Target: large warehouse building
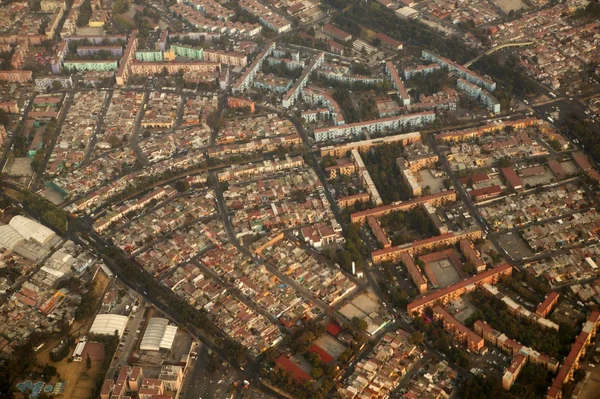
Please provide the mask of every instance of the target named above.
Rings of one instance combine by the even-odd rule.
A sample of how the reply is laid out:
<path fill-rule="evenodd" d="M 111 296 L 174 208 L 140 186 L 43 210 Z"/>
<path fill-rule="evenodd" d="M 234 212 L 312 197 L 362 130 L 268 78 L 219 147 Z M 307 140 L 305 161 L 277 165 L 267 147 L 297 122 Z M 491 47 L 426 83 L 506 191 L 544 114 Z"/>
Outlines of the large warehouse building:
<path fill-rule="evenodd" d="M 125 330 L 128 319 L 127 316 L 111 314 L 100 314 L 96 316 L 96 317 L 88 333 L 94 334 L 113 335 L 116 330 L 120 338 Z"/>
<path fill-rule="evenodd" d="M 170 350 L 173 344 L 177 331 L 177 327 L 169 325 L 169 320 L 161 317 L 155 317 L 149 321 L 140 345 L 140 350 L 154 351 L 158 351 L 162 349 L 166 350 Z"/>
<path fill-rule="evenodd" d="M 42 246 L 50 246 L 59 242 L 60 240 L 52 230 L 41 224 L 31 219 L 21 216 L 15 216 L 10 220 L 9 225 L 13 228 L 27 240 L 33 239 Z"/>

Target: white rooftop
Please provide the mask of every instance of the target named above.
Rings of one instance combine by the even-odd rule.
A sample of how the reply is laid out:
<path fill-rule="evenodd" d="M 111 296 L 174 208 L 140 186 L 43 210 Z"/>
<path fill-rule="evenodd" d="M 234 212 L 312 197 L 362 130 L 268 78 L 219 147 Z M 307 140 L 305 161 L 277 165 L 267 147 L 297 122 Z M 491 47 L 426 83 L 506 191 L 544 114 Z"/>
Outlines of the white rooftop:
<path fill-rule="evenodd" d="M 120 338 L 123 334 L 128 320 L 127 316 L 111 314 L 100 314 L 96 316 L 96 317 L 89 331 L 90 333 L 95 334 L 113 335 L 116 330 Z"/>
<path fill-rule="evenodd" d="M 33 239 L 42 245 L 48 244 L 56 235 L 52 230 L 41 224 L 31 219 L 19 215 L 13 217 L 8 224 L 12 227 L 27 240 Z"/>
<path fill-rule="evenodd" d="M 177 326 L 170 326 L 167 318 L 155 317 L 149 321 L 140 345 L 140 350 L 157 351 L 161 349 L 170 350 L 173 344 L 177 330 Z"/>

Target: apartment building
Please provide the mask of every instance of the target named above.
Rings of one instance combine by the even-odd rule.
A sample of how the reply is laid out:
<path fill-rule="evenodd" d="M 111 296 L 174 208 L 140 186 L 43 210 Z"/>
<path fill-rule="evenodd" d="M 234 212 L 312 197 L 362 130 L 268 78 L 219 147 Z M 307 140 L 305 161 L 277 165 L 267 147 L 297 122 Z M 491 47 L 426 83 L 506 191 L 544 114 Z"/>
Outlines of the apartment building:
<path fill-rule="evenodd" d="M 415 176 L 416 171 L 414 171 L 409 167 L 408 162 L 405 158 L 401 157 L 396 159 L 396 163 L 399 168 L 401 172 L 401 175 L 405 183 L 410 189 L 413 197 L 420 197 L 422 194 L 422 186 L 418 183 L 416 175 Z"/>
<path fill-rule="evenodd" d="M 103 60 L 95 61 L 75 60 L 70 61 L 66 61 L 62 64 L 64 68 L 70 71 L 114 71 L 118 69 L 118 62 L 115 60 Z"/>
<path fill-rule="evenodd" d="M 321 158 L 329 155 L 338 158 L 344 157 L 349 152 L 353 149 L 357 149 L 360 153 L 367 151 L 372 147 L 378 146 L 380 145 L 399 142 L 406 146 L 406 145 L 422 141 L 420 132 L 410 132 L 412 133 L 401 134 L 379 138 L 358 141 L 334 146 L 329 146 L 321 147 Z"/>
<path fill-rule="evenodd" d="M 447 191 L 438 193 L 425 197 L 413 199 L 408 201 L 395 203 L 390 205 L 386 205 L 363 211 L 356 212 L 351 215 L 351 222 L 356 223 L 363 224 L 368 216 L 379 217 L 397 211 L 408 211 L 416 207 L 424 204 L 428 204 L 434 207 L 440 206 L 446 203 L 456 201 L 456 193 L 453 189 Z"/>
<path fill-rule="evenodd" d="M 455 62 L 426 50 L 422 50 L 422 58 L 429 62 L 436 63 L 447 69 L 462 78 L 472 83 L 482 87 L 489 91 L 494 91 L 497 83 L 486 77 L 483 77 L 465 67 L 456 63 Z"/>
<path fill-rule="evenodd" d="M 329 94 L 322 90 L 310 87 L 312 88 L 305 88 L 302 92 L 302 99 L 306 102 L 314 105 L 317 104 L 321 104 L 326 107 L 329 111 L 331 119 L 336 126 L 345 124 L 344 117 L 340 107 L 337 103 Z"/>
<path fill-rule="evenodd" d="M 362 183 L 366 190 L 368 192 L 373 203 L 378 206 L 383 204 L 381 197 L 364 163 L 360 154 L 356 148 L 351 151 L 351 158 L 354 163 Z"/>
<path fill-rule="evenodd" d="M 519 354 L 513 358 L 510 365 L 504 372 L 502 378 L 502 385 L 505 390 L 510 390 L 517 378 L 521 371 L 523 367 L 527 362 L 527 358 L 521 354 Z"/>
<path fill-rule="evenodd" d="M 381 32 L 376 33 L 376 38 L 380 40 L 381 46 L 393 51 L 398 51 L 403 49 L 403 43 L 400 42 L 396 40 Z"/>
<path fill-rule="evenodd" d="M 417 288 L 420 294 L 424 294 L 428 289 L 427 280 L 424 275 L 420 269 L 415 263 L 412 257 L 407 252 L 403 252 L 400 257 L 400 262 L 407 270 L 413 282 Z"/>
<path fill-rule="evenodd" d="M 7 70 L 3 71 L 0 71 L 0 81 L 3 81 L 11 83 L 19 83 L 32 82 L 33 80 L 32 71 L 26 70 Z"/>
<path fill-rule="evenodd" d="M 481 258 L 479 252 L 475 249 L 473 244 L 470 240 L 462 239 L 459 243 L 460 249 L 467 262 L 471 263 L 477 272 L 478 273 L 485 271 L 486 267 L 485 262 Z"/>
<path fill-rule="evenodd" d="M 303 121 L 307 123 L 311 123 L 316 122 L 322 120 L 331 119 L 331 115 L 328 108 L 319 108 L 319 109 L 304 111 L 300 114 Z"/>
<path fill-rule="evenodd" d="M 101 51 L 105 51 L 115 56 L 122 56 L 124 51 L 122 46 L 108 46 L 79 46 L 76 51 L 77 54 L 83 56 L 92 55 L 97 53 Z"/>
<path fill-rule="evenodd" d="M 496 284 L 501 278 L 512 274 L 512 266 L 506 263 L 497 267 L 447 287 L 428 294 L 412 302 L 407 305 L 407 311 L 411 316 L 413 313 L 422 314 L 426 308 L 438 304 L 445 305 L 450 301 L 466 293 L 473 291 L 478 287 L 486 283 L 491 284 Z"/>
<path fill-rule="evenodd" d="M 387 61 L 386 64 L 385 69 L 392 82 L 392 86 L 397 90 L 401 103 L 401 105 L 405 106 L 409 106 L 411 101 L 410 97 L 406 91 L 404 84 L 398 73 L 396 68 L 392 61 Z"/>
<path fill-rule="evenodd" d="M 237 94 L 243 92 L 252 85 L 254 79 L 260 70 L 264 59 L 272 54 L 276 47 L 276 43 L 274 42 L 269 43 L 265 48 L 254 60 L 235 83 L 232 87 L 233 94 Z"/>
<path fill-rule="evenodd" d="M 257 17 L 260 23 L 268 28 L 273 30 L 277 33 L 282 33 L 291 29 L 291 22 L 283 16 L 273 11 L 268 7 L 256 0 L 241 0 L 239 3 L 242 8 Z"/>
<path fill-rule="evenodd" d="M 506 121 L 472 128 L 443 132 L 436 135 L 436 140 L 439 140 L 443 142 L 458 142 L 470 140 L 488 133 L 491 133 L 505 129 L 507 127 L 511 127 L 515 129 L 521 129 L 530 126 L 537 125 L 538 121 L 536 118 L 526 118 L 513 121 Z"/>
<path fill-rule="evenodd" d="M 367 217 L 367 222 L 375 238 L 380 245 L 384 248 L 389 248 L 391 245 L 391 243 L 387 236 L 387 235 L 380 225 L 378 220 L 372 216 Z"/>
<path fill-rule="evenodd" d="M 556 292 L 552 290 L 544 300 L 543 302 L 539 304 L 537 308 L 535 313 L 539 316 L 544 318 L 551 312 L 553 308 L 557 303 L 560 295 Z"/>
<path fill-rule="evenodd" d="M 485 105 L 490 112 L 495 113 L 499 113 L 501 110 L 501 106 L 498 100 L 494 97 L 486 90 L 481 87 L 462 78 L 457 79 L 457 87 L 471 97 L 476 99 Z"/>
<path fill-rule="evenodd" d="M 495 297 L 504 303 L 508 311 L 514 315 L 521 317 L 530 322 L 538 324 L 542 329 L 552 329 L 558 331 L 559 329 L 559 325 L 534 313 L 531 312 L 517 303 L 511 298 L 503 294 L 496 288 L 488 284 L 484 284 L 482 288 L 486 294 L 490 295 Z"/>
<path fill-rule="evenodd" d="M 564 384 L 572 380 L 574 372 L 580 367 L 579 361 L 583 355 L 585 355 L 587 346 L 591 343 L 597 332 L 598 325 L 600 322 L 600 312 L 596 311 L 592 311 L 571 349 L 560 368 L 547 393 L 546 399 L 558 399 L 562 398 L 562 389 Z"/>
<path fill-rule="evenodd" d="M 425 65 L 419 65 L 415 67 L 409 68 L 405 68 L 403 72 L 405 80 L 411 79 L 414 75 L 422 74 L 426 75 L 432 73 L 441 69 L 440 65 L 436 63 Z"/>
<path fill-rule="evenodd" d="M 302 91 L 307 84 L 311 73 L 317 68 L 324 62 L 324 53 L 320 52 L 310 63 L 307 68 L 305 68 L 301 75 L 295 82 L 291 88 L 287 91 L 282 100 L 282 106 L 287 109 L 294 105 L 302 93 Z"/>
<path fill-rule="evenodd" d="M 371 254 L 372 262 L 377 264 L 386 261 L 397 261 L 403 252 L 407 252 L 412 255 L 422 253 L 426 251 L 434 250 L 453 245 L 463 239 L 476 239 L 482 237 L 482 231 L 478 229 L 459 233 L 449 232 L 443 233 L 438 236 L 432 237 L 393 247 L 374 251 Z"/>
<path fill-rule="evenodd" d="M 484 347 L 484 339 L 467 327 L 462 324 L 443 308 L 439 305 L 433 306 L 433 313 L 434 319 L 442 322 L 444 330 L 448 332 L 463 345 L 467 346 L 468 349 L 476 353 L 478 353 L 482 351 Z"/>
<path fill-rule="evenodd" d="M 185 73 L 216 73 L 221 67 L 220 63 L 210 62 L 167 62 L 151 63 L 135 62 L 131 64 L 130 70 L 132 74 L 147 75 L 153 75 L 161 73 L 166 69 L 167 73 L 172 75 L 177 73 L 181 70 Z"/>
<path fill-rule="evenodd" d="M 341 208 L 345 208 L 353 205 L 360 202 L 366 202 L 370 200 L 370 195 L 367 193 L 360 193 L 352 195 L 343 197 L 342 197 L 338 199 L 338 206 Z"/>
<path fill-rule="evenodd" d="M 315 72 L 319 77 L 323 78 L 329 81 L 333 81 L 351 85 L 358 83 L 366 85 L 371 85 L 380 84 L 384 81 L 379 77 L 363 75 L 358 75 L 343 73 L 338 72 L 334 70 L 323 69 L 319 69 Z"/>
<path fill-rule="evenodd" d="M 415 127 L 424 125 L 432 122 L 436 119 L 435 112 L 431 111 L 408 114 L 379 119 L 360 122 L 339 126 L 327 127 L 314 130 L 315 142 L 321 142 L 331 140 L 340 140 L 360 135 L 365 130 L 371 133 L 381 132 L 387 130 L 396 130 L 405 127 Z"/>
<path fill-rule="evenodd" d="M 137 31 L 135 30 L 131 32 L 129 38 L 128 43 L 119 63 L 119 67 L 115 75 L 116 81 L 117 86 L 124 86 L 127 82 L 130 71 L 131 64 L 133 60 L 138 43 L 137 36 Z"/>

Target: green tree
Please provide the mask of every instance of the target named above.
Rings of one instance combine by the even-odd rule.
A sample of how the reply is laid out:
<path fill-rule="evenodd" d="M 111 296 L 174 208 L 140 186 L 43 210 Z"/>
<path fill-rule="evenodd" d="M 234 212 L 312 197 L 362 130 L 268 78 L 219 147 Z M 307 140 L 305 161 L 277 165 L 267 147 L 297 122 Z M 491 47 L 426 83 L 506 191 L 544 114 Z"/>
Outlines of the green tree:
<path fill-rule="evenodd" d="M 424 337 L 422 333 L 418 331 L 416 331 L 411 334 L 410 341 L 412 344 L 417 345 L 423 344 L 424 340 Z"/>
<path fill-rule="evenodd" d="M 77 26 L 82 27 L 87 26 L 91 17 L 92 13 L 91 0 L 84 0 L 79 8 L 79 12 L 77 20 Z"/>
<path fill-rule="evenodd" d="M 351 320 L 353 326 L 362 331 L 366 331 L 368 327 L 368 322 L 356 316 L 354 316 Z"/>
<path fill-rule="evenodd" d="M 182 179 L 179 179 L 175 184 L 175 189 L 179 192 L 183 193 L 184 192 L 189 191 L 190 187 L 189 183 L 186 181 Z"/>

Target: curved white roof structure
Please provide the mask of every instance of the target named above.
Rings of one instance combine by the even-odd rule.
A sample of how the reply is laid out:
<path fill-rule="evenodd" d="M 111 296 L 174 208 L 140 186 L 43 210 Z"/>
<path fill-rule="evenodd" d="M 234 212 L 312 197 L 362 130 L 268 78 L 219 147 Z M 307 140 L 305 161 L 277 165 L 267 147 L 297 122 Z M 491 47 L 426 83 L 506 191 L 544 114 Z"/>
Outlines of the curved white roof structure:
<path fill-rule="evenodd" d="M 88 333 L 96 334 L 113 335 L 117 331 L 120 338 L 122 336 L 125 330 L 128 319 L 127 316 L 111 314 L 100 314 L 96 316 L 96 317 Z"/>
<path fill-rule="evenodd" d="M 9 225 L 0 225 L 0 246 L 13 250 L 19 245 L 26 241 L 24 237 L 20 234 L 12 227 Z"/>
<path fill-rule="evenodd" d="M 56 235 L 52 230 L 33 220 L 19 215 L 20 216 L 15 216 L 10 220 L 9 225 L 13 227 L 16 231 L 28 240 L 33 239 L 42 245 L 48 244 Z"/>
<path fill-rule="evenodd" d="M 140 345 L 140 350 L 157 351 L 161 349 L 170 350 L 173 344 L 177 330 L 177 327 L 168 325 L 169 320 L 164 318 L 156 317 L 149 321 Z"/>

